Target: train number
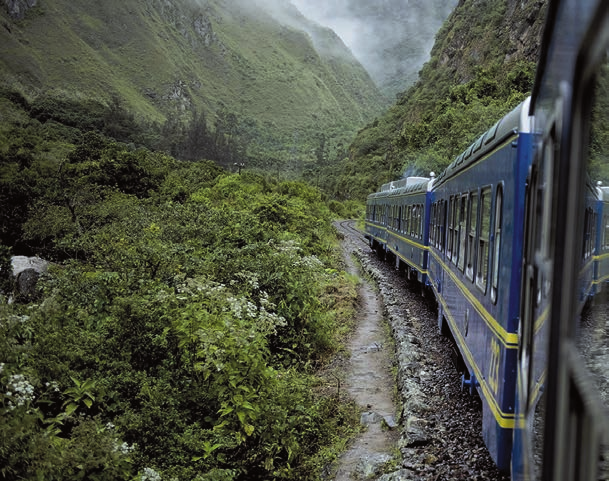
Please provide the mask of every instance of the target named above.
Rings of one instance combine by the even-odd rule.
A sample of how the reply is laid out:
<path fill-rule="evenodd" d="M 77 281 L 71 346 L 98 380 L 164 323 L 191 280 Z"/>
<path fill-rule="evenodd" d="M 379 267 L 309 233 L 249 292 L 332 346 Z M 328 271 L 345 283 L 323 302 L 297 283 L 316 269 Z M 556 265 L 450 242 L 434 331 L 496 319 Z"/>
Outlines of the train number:
<path fill-rule="evenodd" d="M 492 391 L 495 395 L 497 394 L 499 385 L 499 381 L 500 363 L 501 351 L 499 343 L 497 339 L 493 338 L 491 344 L 491 356 L 489 368 L 489 385 Z"/>

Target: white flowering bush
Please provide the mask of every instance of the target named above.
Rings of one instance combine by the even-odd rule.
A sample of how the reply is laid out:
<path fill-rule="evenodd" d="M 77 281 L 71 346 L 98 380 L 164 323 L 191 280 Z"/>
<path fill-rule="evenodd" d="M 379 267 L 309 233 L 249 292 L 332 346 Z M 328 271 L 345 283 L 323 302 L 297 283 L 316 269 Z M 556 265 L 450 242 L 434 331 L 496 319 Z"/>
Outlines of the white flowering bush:
<path fill-rule="evenodd" d="M 106 175 L 95 162 L 72 163 L 64 173 L 69 177 L 78 166 L 83 176 L 64 179 L 79 202 L 74 211 L 83 229 L 76 228 L 63 203 L 45 199 L 25 228 L 30 238 L 52 231 L 56 237 L 41 236 L 55 258 L 75 257 L 51 268 L 49 275 L 42 280 L 40 304 L 16 305 L 0 316 L 0 428 L 0 479 L 44 479 L 232 481 L 239 479 L 319 479 L 315 460 L 337 436 L 344 435 L 349 424 L 333 400 L 314 394 L 313 366 L 328 353 L 337 331 L 327 293 L 337 276 L 327 274 L 333 269 L 329 216 L 318 191 L 302 184 L 270 181 L 245 172 L 240 176 L 221 175 L 215 166 L 180 164 L 180 175 L 190 179 L 182 185 L 178 175 L 155 193 L 139 187 L 140 198 L 93 181 Z M 113 148 L 98 150 L 89 136 L 81 154 L 96 154 L 110 169 L 123 162 L 147 161 L 143 169 L 161 169 L 146 152 L 126 153 L 119 160 L 107 157 Z"/>
<path fill-rule="evenodd" d="M 26 406 L 34 399 L 34 388 L 22 374 L 14 374 L 10 376 L 6 385 L 5 400 L 10 411 L 17 407 Z"/>

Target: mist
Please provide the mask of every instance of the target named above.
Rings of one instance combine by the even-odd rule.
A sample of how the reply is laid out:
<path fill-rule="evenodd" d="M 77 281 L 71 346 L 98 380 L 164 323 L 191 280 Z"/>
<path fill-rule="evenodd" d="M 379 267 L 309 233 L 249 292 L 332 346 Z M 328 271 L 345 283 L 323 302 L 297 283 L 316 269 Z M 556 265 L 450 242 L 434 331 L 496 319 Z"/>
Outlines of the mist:
<path fill-rule="evenodd" d="M 428 58 L 437 32 L 446 18 L 457 4 L 457 0 L 378 0 L 374 2 L 367 0 L 291 0 L 292 4 L 298 8 L 303 15 L 322 25 L 332 28 L 341 38 L 354 55 L 368 71 L 375 82 L 381 87 L 397 93 L 416 81 L 420 69 Z"/>

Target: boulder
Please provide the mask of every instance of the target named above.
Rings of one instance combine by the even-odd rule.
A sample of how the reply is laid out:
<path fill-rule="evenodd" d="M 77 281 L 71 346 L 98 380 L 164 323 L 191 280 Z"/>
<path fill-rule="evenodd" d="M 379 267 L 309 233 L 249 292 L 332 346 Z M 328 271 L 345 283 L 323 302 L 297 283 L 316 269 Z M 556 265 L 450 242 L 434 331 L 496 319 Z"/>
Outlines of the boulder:
<path fill-rule="evenodd" d="M 13 256 L 11 260 L 14 282 L 14 293 L 16 299 L 27 302 L 32 300 L 37 297 L 36 285 L 40 275 L 47 271 L 49 263 L 39 257 Z"/>

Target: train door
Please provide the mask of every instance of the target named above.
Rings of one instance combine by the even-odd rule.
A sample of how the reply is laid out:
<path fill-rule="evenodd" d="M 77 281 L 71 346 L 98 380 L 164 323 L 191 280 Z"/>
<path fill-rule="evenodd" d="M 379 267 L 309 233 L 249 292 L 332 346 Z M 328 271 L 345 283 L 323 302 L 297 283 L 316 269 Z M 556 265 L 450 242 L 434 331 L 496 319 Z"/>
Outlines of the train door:
<path fill-rule="evenodd" d="M 591 180 L 609 181 L 609 65 L 607 50 L 609 43 L 609 4 L 605 1 L 577 3 L 577 8 L 594 8 L 588 30 L 583 37 L 573 64 L 573 88 L 563 87 L 565 102 L 562 123 L 558 127 L 560 147 L 556 152 L 556 165 L 560 168 L 555 185 L 560 192 L 552 203 L 559 214 L 555 216 L 552 244 L 553 274 L 553 294 L 551 302 L 546 413 L 544 439 L 542 480 L 595 481 L 609 477 L 609 417 L 608 413 L 609 387 L 609 303 L 599 295 L 595 297 L 592 304 L 581 313 L 579 304 L 582 263 L 582 254 L 585 248 L 585 216 L 587 188 Z"/>

